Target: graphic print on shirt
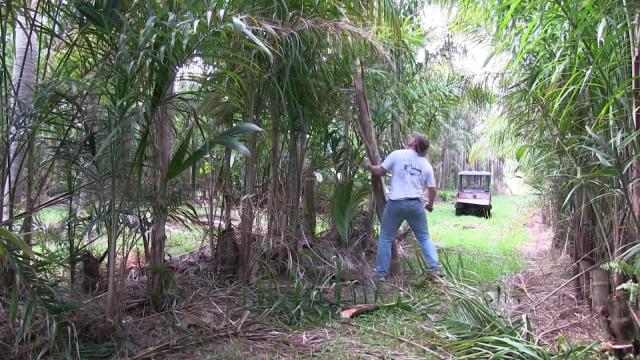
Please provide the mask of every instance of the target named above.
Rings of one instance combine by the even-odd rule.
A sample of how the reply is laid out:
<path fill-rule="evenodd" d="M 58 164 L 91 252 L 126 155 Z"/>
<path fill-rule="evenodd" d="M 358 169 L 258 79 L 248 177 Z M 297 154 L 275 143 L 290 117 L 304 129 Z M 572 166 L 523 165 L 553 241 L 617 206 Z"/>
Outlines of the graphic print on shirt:
<path fill-rule="evenodd" d="M 404 168 L 404 172 L 410 176 L 421 176 L 423 171 L 419 168 L 421 167 L 414 166 L 413 162 L 405 162 L 403 168 Z"/>

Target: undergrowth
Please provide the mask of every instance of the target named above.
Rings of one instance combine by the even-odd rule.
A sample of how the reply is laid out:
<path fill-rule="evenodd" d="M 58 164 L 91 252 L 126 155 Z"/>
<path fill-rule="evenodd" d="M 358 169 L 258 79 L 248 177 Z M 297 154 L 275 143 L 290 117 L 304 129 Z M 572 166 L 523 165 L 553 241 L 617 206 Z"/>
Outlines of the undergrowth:
<path fill-rule="evenodd" d="M 397 358 L 408 356 L 431 358 L 482 359 L 589 359 L 595 355 L 595 345 L 574 345 L 562 340 L 552 345 L 539 343 L 526 316 L 513 322 L 501 312 L 501 297 L 494 290 L 505 275 L 518 270 L 523 265 L 518 258 L 513 259 L 517 246 L 531 239 L 522 226 L 527 215 L 525 200 L 510 197 L 496 198 L 495 204 L 503 209 L 495 211 L 493 220 L 466 217 L 456 218 L 444 206 L 429 218 L 434 240 L 444 245 L 439 252 L 448 281 L 439 283 L 424 278 L 425 265 L 420 256 L 415 256 L 415 244 L 409 239 L 409 256 L 404 259 L 404 272 L 400 277 L 387 283 L 375 283 L 365 276 L 354 277 L 354 273 L 368 274 L 367 259 L 350 254 L 354 249 L 338 249 L 333 245 L 326 249 L 310 248 L 298 262 L 273 266 L 273 262 L 265 261 L 264 275 L 249 287 L 241 287 L 238 311 L 250 310 L 252 321 L 268 324 L 289 332 L 330 328 L 336 333 L 322 348 L 322 357 L 336 359 L 358 357 L 356 349 Z M 22 274 L 22 288 L 28 291 L 21 296 L 8 297 L 12 324 L 24 324 L 11 329 L 12 346 L 19 346 L 30 355 L 57 353 L 67 358 L 82 357 L 107 357 L 118 352 L 113 343 L 95 344 L 78 337 L 77 320 L 74 324 L 68 315 L 81 304 L 65 304 L 62 299 L 63 291 L 52 282 L 27 271 L 29 259 L 25 257 L 7 257 L 14 269 Z M 340 310 L 344 305 L 385 304 L 350 321 L 340 320 Z M 176 304 L 183 302 L 187 307 L 193 294 L 176 295 Z M 243 353 L 240 349 L 230 347 L 228 355 Z M 305 350 L 295 349 L 296 357 L 305 357 Z M 176 307 L 174 314 L 180 314 L 180 309 Z M 31 352 L 24 347 L 33 345 Z M 48 262 L 39 261 L 41 267 Z"/>
<path fill-rule="evenodd" d="M 500 299 L 497 295 L 473 280 L 463 277 L 466 271 L 460 271 L 466 264 L 455 263 L 460 259 L 444 257 L 443 262 L 448 281 L 442 284 L 420 282 L 405 290 L 410 292 L 412 299 L 394 307 L 384 307 L 377 311 L 362 315 L 353 322 L 357 328 L 357 342 L 373 350 L 394 349 L 407 357 L 420 356 L 427 358 L 484 359 L 538 359 L 542 360 L 569 359 L 590 359 L 597 358 L 597 343 L 575 345 L 560 337 L 555 344 L 545 344 L 537 342 L 530 324 L 526 317 L 513 321 L 501 312 Z M 338 340 L 339 345 L 348 349 L 349 342 Z"/>
<path fill-rule="evenodd" d="M 437 284 L 420 277 L 426 267 L 420 256 L 415 256 L 415 246 L 410 239 L 409 254 L 404 260 L 403 276 L 378 288 L 372 283 L 359 284 L 351 289 L 353 296 L 336 296 L 334 287 L 331 301 L 322 290 L 340 281 L 340 272 L 328 272 L 325 278 L 315 284 L 291 279 L 293 287 L 267 295 L 263 291 L 259 297 L 265 307 L 271 303 L 270 313 L 284 325 L 296 328 L 333 326 L 342 322 L 336 320 L 341 305 L 372 303 L 396 303 L 362 315 L 343 327 L 342 331 L 356 329 L 356 336 L 339 337 L 333 350 L 324 358 L 340 358 L 353 349 L 354 342 L 371 353 L 384 353 L 396 351 L 392 357 L 417 356 L 429 358 L 484 359 L 502 358 L 507 359 L 590 359 L 596 356 L 596 345 L 574 345 L 561 338 L 554 344 L 544 344 L 537 342 L 527 317 L 513 321 L 501 312 L 500 283 L 504 276 L 520 270 L 524 265 L 517 252 L 519 246 L 532 238 L 523 225 L 531 214 L 528 198 L 510 197 L 496 197 L 494 201 L 494 217 L 489 220 L 471 217 L 456 217 L 443 206 L 429 218 L 433 239 L 444 246 L 438 251 L 448 280 L 445 284 Z"/>

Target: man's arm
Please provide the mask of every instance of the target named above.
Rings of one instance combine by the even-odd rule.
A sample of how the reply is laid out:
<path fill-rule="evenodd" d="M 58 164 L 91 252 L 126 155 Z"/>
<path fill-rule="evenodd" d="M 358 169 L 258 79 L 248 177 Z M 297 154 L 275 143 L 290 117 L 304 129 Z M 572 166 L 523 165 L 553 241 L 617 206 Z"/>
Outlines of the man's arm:
<path fill-rule="evenodd" d="M 372 165 L 367 157 L 365 160 L 367 163 L 369 169 L 372 174 L 377 177 L 383 177 L 392 166 L 394 160 L 394 156 L 395 152 L 392 152 L 381 164 L 377 165 Z"/>
<path fill-rule="evenodd" d="M 426 205 L 425 204 L 425 209 L 427 209 L 430 213 L 433 209 L 433 205 L 436 197 L 436 188 L 434 187 L 429 187 L 427 188 L 428 196 L 428 201 Z"/>

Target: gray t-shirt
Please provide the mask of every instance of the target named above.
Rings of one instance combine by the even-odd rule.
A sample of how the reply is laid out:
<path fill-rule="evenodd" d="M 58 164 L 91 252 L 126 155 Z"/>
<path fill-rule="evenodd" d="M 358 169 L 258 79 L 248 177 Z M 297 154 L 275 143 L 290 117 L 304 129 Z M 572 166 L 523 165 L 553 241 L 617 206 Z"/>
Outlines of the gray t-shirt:
<path fill-rule="evenodd" d="M 411 149 L 395 150 L 383 161 L 381 165 L 384 169 L 392 174 L 388 198 L 392 200 L 396 200 L 408 198 L 418 198 L 422 199 L 425 188 L 431 188 L 435 187 L 435 181 L 432 167 L 425 157 L 419 156 L 415 150 Z"/>

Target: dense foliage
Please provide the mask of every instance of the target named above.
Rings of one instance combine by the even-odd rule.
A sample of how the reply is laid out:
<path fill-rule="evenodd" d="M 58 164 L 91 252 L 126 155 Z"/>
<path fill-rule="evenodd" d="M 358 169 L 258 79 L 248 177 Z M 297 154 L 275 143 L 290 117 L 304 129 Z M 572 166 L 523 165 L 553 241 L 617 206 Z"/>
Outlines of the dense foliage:
<path fill-rule="evenodd" d="M 638 249 L 638 211 L 640 207 L 638 152 L 638 130 L 640 126 L 638 107 L 638 79 L 640 59 L 638 55 L 638 6 L 636 2 L 616 1 L 462 1 L 459 16 L 459 26 L 493 43 L 496 55 L 507 56 L 507 66 L 503 77 L 502 122 L 504 130 L 498 134 L 502 144 L 511 147 L 530 183 L 540 195 L 548 218 L 554 224 L 557 247 L 566 249 L 573 258 L 577 286 L 582 294 L 598 311 L 604 331 L 622 342 L 632 340 L 637 326 L 624 302 L 624 289 L 632 307 L 636 308 Z M 596 284 L 604 284 L 604 291 L 599 291 Z"/>
<path fill-rule="evenodd" d="M 425 131 L 433 140 L 432 158 L 443 187 L 453 187 L 457 167 L 468 167 L 469 141 L 465 139 L 475 126 L 462 115 L 492 99 L 485 87 L 466 80 L 450 61 L 458 46 L 447 42 L 418 63 L 415 57 L 428 39 L 420 23 L 421 2 L 368 1 L 342 2 L 314 1 L 252 2 L 240 1 L 77 1 L 72 3 L 35 0 L 1 3 L 0 134 L 1 169 L 0 228 L 3 289 L 12 306 L 7 334 L 16 347 L 29 343 L 34 352 L 71 351 L 69 311 L 77 305 L 70 301 L 78 291 L 105 291 L 105 319 L 114 325 L 122 317 L 128 258 L 132 249 L 141 249 L 146 264 L 148 297 L 155 310 L 163 309 L 171 299 L 165 295 L 173 277 L 167 261 L 167 228 L 175 224 L 189 229 L 208 245 L 220 272 L 248 283 L 271 272 L 299 275 L 295 270 L 304 255 L 303 244 L 329 228 L 324 240 L 347 246 L 358 244 L 353 233 L 373 235 L 373 206 L 366 190 L 369 178 L 362 166 L 364 155 L 359 113 L 367 111 L 383 155 L 400 146 L 411 130 Z M 43 217 L 50 207 L 59 215 L 54 224 Z M 365 78 L 364 89 L 353 88 L 359 73 Z M 356 106 L 357 91 L 367 99 L 366 106 Z M 442 135 L 456 128 L 457 141 Z M 34 341 L 45 329 L 51 336 Z"/>

